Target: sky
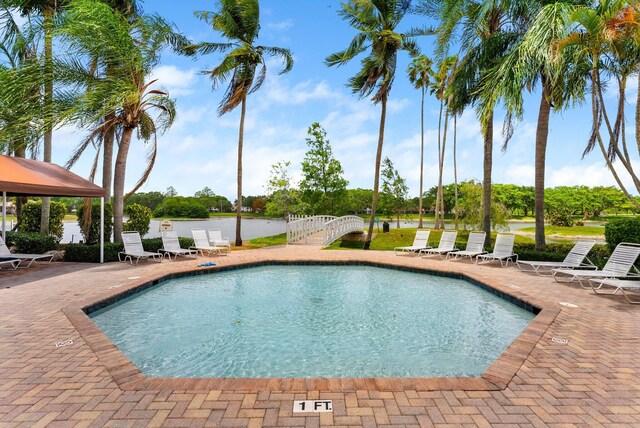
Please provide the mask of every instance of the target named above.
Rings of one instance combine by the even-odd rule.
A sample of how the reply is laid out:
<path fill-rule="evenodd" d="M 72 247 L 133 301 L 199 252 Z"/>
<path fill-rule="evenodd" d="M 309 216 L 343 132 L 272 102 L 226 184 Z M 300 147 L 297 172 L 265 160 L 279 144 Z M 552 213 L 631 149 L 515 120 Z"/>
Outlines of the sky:
<path fill-rule="evenodd" d="M 261 30 L 257 44 L 288 48 L 293 52 L 294 66 L 288 74 L 278 75 L 283 66 L 276 61 L 268 60 L 268 76 L 262 88 L 248 97 L 243 158 L 243 192 L 244 196 L 265 194 L 271 166 L 278 161 L 291 161 L 290 173 L 295 182 L 301 180 L 300 165 L 307 150 L 307 130 L 313 122 L 319 122 L 325 129 L 336 159 L 341 162 L 349 188 L 372 188 L 380 109 L 368 99 L 360 99 L 346 87 L 347 80 L 359 70 L 360 58 L 340 67 L 328 68 L 323 61 L 329 54 L 346 48 L 356 32 L 337 15 L 341 2 L 334 0 L 260 0 Z M 153 76 L 177 103 L 177 119 L 171 129 L 159 137 L 158 159 L 148 181 L 139 192 L 164 191 L 172 185 L 181 196 L 189 196 L 206 187 L 235 201 L 239 108 L 221 117 L 216 112 L 226 86 L 213 90 L 210 79 L 200 73 L 220 63 L 222 53 L 192 59 L 165 52 Z M 562 185 L 615 185 L 598 150 L 581 159 L 591 125 L 590 105 L 585 104 L 578 108 L 551 114 L 547 156 L 546 187 Z M 420 148 L 420 92 L 409 84 L 406 71 L 410 58 L 403 52 L 399 59 L 396 78 L 389 98 L 383 157 L 390 157 L 401 177 L 406 178 L 411 198 L 419 194 Z M 534 150 L 539 94 L 537 89 L 525 97 L 525 115 L 506 151 L 502 151 L 502 112 L 496 112 L 493 173 L 493 182 L 534 186 Z M 225 41 L 205 23 L 194 17 L 195 10 L 215 10 L 217 2 L 210 0 L 148 0 L 142 4 L 145 12 L 157 13 L 175 24 L 179 30 L 193 41 Z M 469 109 L 458 119 L 457 136 L 458 180 L 482 180 L 483 141 L 474 110 Z M 439 106 L 434 97 L 427 96 L 425 103 L 425 190 L 437 184 L 437 127 Z M 54 131 L 53 162 L 64 165 L 85 132 L 68 126 Z M 137 140 L 132 146 L 128 162 L 125 191 L 130 190 L 139 179 L 145 161 L 146 147 Z M 445 158 L 444 183 L 453 183 L 453 154 L 450 134 Z M 88 176 L 94 153 L 87 153 L 72 170 L 83 176 Z M 627 117 L 633 118 L 638 81 L 630 80 Z M 429 24 L 424 17 L 410 16 L 402 24 L 398 31 Z M 431 55 L 434 41 L 433 37 L 421 37 L 417 41 L 424 54 Z M 631 120 L 627 126 L 630 142 L 634 131 Z M 615 96 L 608 95 L 608 102 L 615 103 Z"/>

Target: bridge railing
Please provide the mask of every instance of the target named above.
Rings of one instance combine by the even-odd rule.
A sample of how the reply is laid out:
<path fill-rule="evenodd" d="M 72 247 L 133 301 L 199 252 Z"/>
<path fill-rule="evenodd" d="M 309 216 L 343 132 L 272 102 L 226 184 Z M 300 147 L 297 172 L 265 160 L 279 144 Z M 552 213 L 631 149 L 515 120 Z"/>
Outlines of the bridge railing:
<path fill-rule="evenodd" d="M 324 233 L 326 223 L 337 218 L 334 216 L 296 216 L 290 215 L 287 224 L 287 244 L 293 244 L 297 243 L 306 244 L 310 244 L 323 245 L 324 241 Z"/>
<path fill-rule="evenodd" d="M 323 245 L 327 246 L 342 236 L 349 233 L 357 231 L 362 231 L 364 228 L 364 222 L 362 218 L 357 216 L 343 216 L 330 221 L 325 224 Z"/>

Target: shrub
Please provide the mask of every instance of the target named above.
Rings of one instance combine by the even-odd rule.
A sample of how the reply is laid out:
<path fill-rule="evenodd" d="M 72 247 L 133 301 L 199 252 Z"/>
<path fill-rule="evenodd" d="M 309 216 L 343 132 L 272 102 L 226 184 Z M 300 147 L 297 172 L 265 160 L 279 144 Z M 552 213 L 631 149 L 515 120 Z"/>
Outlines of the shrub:
<path fill-rule="evenodd" d="M 40 232 L 42 201 L 32 202 L 34 201 L 26 203 L 22 208 L 22 217 L 20 227 L 20 232 Z M 66 212 L 66 208 L 64 204 L 60 202 L 51 201 L 50 212 L 49 229 L 50 235 L 55 236 L 59 242 L 63 235 L 63 222 Z"/>
<path fill-rule="evenodd" d="M 138 204 L 132 204 L 125 207 L 124 212 L 129 216 L 129 220 L 123 224 L 125 231 L 136 231 L 140 233 L 140 236 L 144 236 L 148 233 L 152 212 L 148 207 Z"/>
<path fill-rule="evenodd" d="M 156 217 L 192 218 L 209 218 L 209 213 L 206 207 L 196 200 L 192 198 L 176 197 L 166 198 L 160 206 L 154 211 L 153 215 Z"/>
<path fill-rule="evenodd" d="M 571 211 L 567 209 L 554 209 L 547 213 L 546 219 L 552 226 L 571 227 L 574 225 L 574 222 Z"/>
<path fill-rule="evenodd" d="M 611 251 L 621 242 L 625 242 L 640 243 L 640 217 L 635 217 L 631 218 L 627 218 L 611 220 L 605 226 L 605 239 Z"/>
<path fill-rule="evenodd" d="M 36 254 L 41 254 L 58 248 L 57 240 L 52 236 L 45 236 L 35 232 L 7 232 L 6 236 L 7 246 L 16 246 L 18 251 L 21 253 Z"/>
<path fill-rule="evenodd" d="M 69 262 L 82 262 L 99 263 L 100 255 L 100 249 L 99 244 L 67 244 L 65 247 L 64 261 Z M 124 247 L 122 243 L 104 243 L 104 262 L 113 262 L 118 261 L 118 252 L 123 251 Z M 156 252 L 162 246 L 162 238 L 142 239 L 143 247 L 146 251 Z M 179 240 L 182 247 L 187 248 L 194 244 L 192 239 L 180 237 Z"/>
<path fill-rule="evenodd" d="M 80 227 L 81 233 L 86 243 L 95 243 L 99 241 L 100 215 L 100 204 L 93 204 L 91 210 L 91 222 L 88 233 L 85 233 L 83 226 L 84 211 L 85 207 L 83 204 L 77 209 L 78 223 Z M 113 212 L 111 204 L 104 204 L 104 233 L 105 241 L 110 241 L 113 227 Z"/>

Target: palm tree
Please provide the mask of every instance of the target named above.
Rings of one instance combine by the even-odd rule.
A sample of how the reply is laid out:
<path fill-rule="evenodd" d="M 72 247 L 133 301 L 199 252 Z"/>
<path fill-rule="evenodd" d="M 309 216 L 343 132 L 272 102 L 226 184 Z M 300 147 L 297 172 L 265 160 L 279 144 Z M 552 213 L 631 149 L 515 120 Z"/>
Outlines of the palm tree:
<path fill-rule="evenodd" d="M 412 31 L 407 34 L 396 33 L 396 28 L 410 9 L 411 0 L 355 0 L 348 3 L 343 3 L 339 15 L 359 31 L 345 51 L 336 52 L 327 57 L 325 61 L 329 67 L 343 65 L 370 48 L 369 54 L 362 60 L 362 69 L 349 80 L 348 86 L 362 98 L 373 94 L 372 100 L 374 104 L 381 103 L 381 112 L 375 166 L 375 173 L 370 222 L 364 249 L 369 249 L 372 237 L 379 194 L 379 181 L 386 115 L 387 101 L 394 80 L 398 53 L 403 50 L 416 57 L 419 53 L 417 46 L 412 36 L 426 34 L 424 31 Z"/>
<path fill-rule="evenodd" d="M 118 68 L 112 68 L 109 77 L 97 75 L 93 69 L 94 63 L 84 64 L 72 57 L 59 67 L 63 70 L 60 77 L 62 83 L 78 86 L 78 91 L 68 97 L 65 119 L 83 124 L 100 124 L 103 128 L 112 127 L 122 129 L 114 169 L 114 237 L 116 242 L 121 242 L 121 233 L 123 229 L 123 212 L 126 163 L 134 131 L 143 140 L 153 142 L 149 156 L 150 168 L 154 163 L 157 134 L 169 128 L 175 117 L 175 105 L 166 92 L 151 87 L 156 81 L 147 81 L 148 77 L 159 60 L 160 52 L 177 38 L 171 26 L 157 16 L 140 16 L 130 19 L 115 11 L 106 4 L 89 0 L 74 0 L 67 10 L 59 32 L 66 38 L 71 51 L 89 58 L 99 59 L 98 65 L 104 68 L 111 64 L 118 64 Z M 146 181 L 147 175 L 143 175 L 136 188 Z M 151 115 L 151 111 L 157 112 L 156 120 Z M 116 112 L 107 122 L 108 114 Z"/>
<path fill-rule="evenodd" d="M 424 55 L 420 55 L 411 62 L 408 68 L 408 77 L 411 84 L 417 89 L 421 89 L 421 140 L 420 163 L 419 203 L 419 221 L 418 228 L 423 228 L 423 181 L 424 159 L 424 108 L 425 92 L 426 88 L 430 86 L 430 80 L 433 74 L 432 67 L 433 61 Z"/>
<path fill-rule="evenodd" d="M 541 86 L 541 96 L 536 133 L 535 152 L 535 198 L 536 250 L 545 250 L 544 217 L 544 187 L 546 155 L 550 115 L 552 108 L 559 111 L 571 102 L 582 100 L 585 89 L 585 68 L 573 60 L 569 55 L 559 56 L 552 61 L 554 42 L 565 37 L 569 31 L 571 11 L 575 7 L 570 3 L 556 2 L 543 7 L 535 16 L 525 33 L 496 69 L 488 74 L 487 80 L 491 82 L 491 90 L 484 91 L 486 97 L 483 107 L 492 111 L 496 98 L 503 95 L 508 114 L 522 115 L 522 94 L 525 88 L 533 88 L 538 81 Z"/>
<path fill-rule="evenodd" d="M 479 94 L 483 85 L 488 83 L 483 78 L 486 72 L 498 63 L 517 37 L 522 11 L 527 5 L 526 1 L 493 0 L 487 1 L 462 0 L 421 0 L 419 7 L 420 12 L 438 21 L 436 55 L 441 60 L 446 58 L 454 41 L 459 40 L 460 58 L 455 77 L 452 82 L 451 90 L 456 92 L 457 104 L 480 106 Z M 487 235 L 486 245 L 490 244 L 491 220 L 491 188 L 493 141 L 493 111 L 483 114 L 480 119 L 484 143 L 483 178 L 483 229 Z"/>
<path fill-rule="evenodd" d="M 203 74 L 209 75 L 212 80 L 214 89 L 221 83 L 229 79 L 229 85 L 219 107 L 218 114 L 223 115 L 241 106 L 238 142 L 237 188 L 236 219 L 236 231 L 235 246 L 242 246 L 241 230 L 242 194 L 242 159 L 247 96 L 260 88 L 266 77 L 265 54 L 281 59 L 284 63 L 284 67 L 279 74 L 283 74 L 291 70 L 293 63 L 292 55 L 288 49 L 254 45 L 260 28 L 259 21 L 259 0 L 220 0 L 220 11 L 215 12 L 197 11 L 196 16 L 211 25 L 214 30 L 220 32 L 230 43 L 222 43 L 204 42 L 187 47 L 185 51 L 190 54 L 206 54 L 230 50 L 219 65 L 211 70 L 204 71 Z"/>

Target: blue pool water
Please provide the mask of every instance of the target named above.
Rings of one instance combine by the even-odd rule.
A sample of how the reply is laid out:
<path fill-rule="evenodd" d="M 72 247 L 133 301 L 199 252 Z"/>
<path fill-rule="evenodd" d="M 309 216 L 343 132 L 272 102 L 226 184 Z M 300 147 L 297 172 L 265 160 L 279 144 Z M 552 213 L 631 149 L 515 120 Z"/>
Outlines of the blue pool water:
<path fill-rule="evenodd" d="M 92 314 L 93 320 L 146 376 L 163 377 L 404 377 L 480 376 L 525 327 L 534 315 L 480 288 L 462 280 L 383 268 L 358 266 L 264 266 L 170 280 Z"/>

